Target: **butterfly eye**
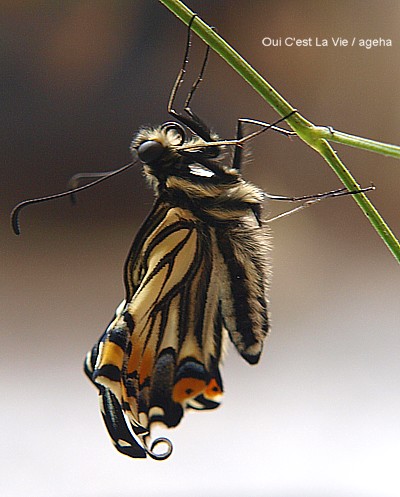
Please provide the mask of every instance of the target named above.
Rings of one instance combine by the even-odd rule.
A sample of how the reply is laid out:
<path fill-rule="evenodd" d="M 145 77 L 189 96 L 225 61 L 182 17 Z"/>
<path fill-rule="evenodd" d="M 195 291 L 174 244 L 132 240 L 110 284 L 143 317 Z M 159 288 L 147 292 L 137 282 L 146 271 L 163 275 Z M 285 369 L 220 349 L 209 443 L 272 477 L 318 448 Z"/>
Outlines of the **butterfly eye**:
<path fill-rule="evenodd" d="M 184 129 L 179 123 L 173 122 L 166 122 L 161 126 L 161 130 L 166 134 L 167 138 L 171 145 L 178 146 L 182 145 L 186 140 L 186 134 Z"/>
<path fill-rule="evenodd" d="M 161 157 L 165 150 L 164 146 L 159 142 L 154 140 L 150 140 L 144 142 L 140 144 L 137 150 L 138 155 L 141 161 L 147 164 L 157 161 Z"/>

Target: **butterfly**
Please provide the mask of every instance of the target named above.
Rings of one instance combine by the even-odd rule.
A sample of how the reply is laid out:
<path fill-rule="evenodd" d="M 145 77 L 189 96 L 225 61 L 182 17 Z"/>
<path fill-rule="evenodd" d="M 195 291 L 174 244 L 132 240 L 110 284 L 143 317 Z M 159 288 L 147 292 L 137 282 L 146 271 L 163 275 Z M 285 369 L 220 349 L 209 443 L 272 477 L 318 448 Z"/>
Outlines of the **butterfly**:
<path fill-rule="evenodd" d="M 105 333 L 87 356 L 84 371 L 99 389 L 101 410 L 111 438 L 119 451 L 133 457 L 143 457 L 156 454 L 145 443 L 153 423 L 160 422 L 169 427 L 177 426 L 186 409 L 215 409 L 220 403 L 223 387 L 219 367 L 225 343 L 228 337 L 245 360 L 254 365 L 260 358 L 263 341 L 269 329 L 266 291 L 268 276 L 267 258 L 269 238 L 268 230 L 261 221 L 262 191 L 244 180 L 237 169 L 223 164 L 221 146 L 206 146 L 217 139 L 203 126 L 202 137 L 197 135 L 187 139 L 184 128 L 178 123 L 168 122 L 159 127 L 141 129 L 134 138 L 131 148 L 141 160 L 145 177 L 155 191 L 156 198 L 153 208 L 134 239 L 125 264 L 124 275 L 126 294 Z"/>

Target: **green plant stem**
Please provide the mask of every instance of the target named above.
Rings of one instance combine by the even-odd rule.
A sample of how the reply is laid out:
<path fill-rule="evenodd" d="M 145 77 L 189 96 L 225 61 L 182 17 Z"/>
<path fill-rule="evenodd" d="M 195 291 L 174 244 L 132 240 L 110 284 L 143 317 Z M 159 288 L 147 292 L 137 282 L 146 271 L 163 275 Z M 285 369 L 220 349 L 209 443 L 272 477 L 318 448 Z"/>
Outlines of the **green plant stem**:
<path fill-rule="evenodd" d="M 398 158 L 400 157 L 400 147 L 382 143 L 333 130 L 329 127 L 315 126 L 297 112 L 286 119 L 287 122 L 300 138 L 320 154 L 333 170 L 347 189 L 352 190 L 359 188 L 359 185 L 331 147 L 327 141 L 328 140 Z M 220 36 L 197 16 L 192 24 L 192 30 L 217 53 L 272 106 L 282 117 L 287 116 L 295 110 L 271 85 Z M 352 196 L 372 225 L 386 244 L 396 259 L 400 264 L 400 243 L 365 194 L 359 194 Z M 159 0 L 187 26 L 195 14 L 179 0 Z"/>
<path fill-rule="evenodd" d="M 339 143 L 357 148 L 365 149 L 366 150 L 395 158 L 400 158 L 400 147 L 392 144 L 388 144 L 365 138 L 349 134 L 335 130 L 330 127 L 319 127 L 315 129 L 319 134 L 320 138 L 326 139 L 333 142 Z"/>

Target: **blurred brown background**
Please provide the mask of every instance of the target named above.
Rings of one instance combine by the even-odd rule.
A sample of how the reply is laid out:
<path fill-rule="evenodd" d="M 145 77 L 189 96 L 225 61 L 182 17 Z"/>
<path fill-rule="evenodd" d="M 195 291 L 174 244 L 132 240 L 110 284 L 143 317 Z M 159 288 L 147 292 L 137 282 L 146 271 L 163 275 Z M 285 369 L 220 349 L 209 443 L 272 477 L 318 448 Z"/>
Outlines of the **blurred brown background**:
<path fill-rule="evenodd" d="M 186 28 L 157 1 L 82 2 L 0 1 L 1 125 L 1 266 L 1 382 L 0 491 L 3 496 L 94 496 L 127 495 L 324 497 L 399 496 L 400 322 L 398 265 L 350 197 L 332 200 L 272 224 L 274 240 L 271 298 L 273 330 L 260 365 L 251 369 L 231 350 L 224 369 L 225 395 L 223 406 L 216 412 L 188 414 L 178 429 L 168 433 L 175 445 L 174 455 L 164 463 L 130 460 L 114 451 L 99 417 L 95 390 L 80 372 L 83 356 L 100 335 L 123 295 L 122 266 L 134 234 L 152 204 L 152 194 L 145 186 L 138 169 L 81 194 L 75 208 L 65 199 L 25 209 L 21 216 L 22 237 L 11 234 L 8 215 L 18 201 L 63 191 L 70 176 L 77 172 L 114 169 L 129 161 L 129 145 L 133 132 L 141 125 L 167 121 L 166 104 L 185 49 Z M 343 131 L 398 144 L 400 90 L 399 37 L 400 5 L 398 1 L 282 1 L 212 2 L 188 1 L 188 5 L 213 26 L 308 119 Z M 272 194 L 299 195 L 339 188 L 341 184 L 322 160 L 302 143 L 270 132 L 253 142 L 253 161 L 246 166 L 245 176 Z M 222 60 L 212 53 L 204 84 L 193 100 L 193 108 L 224 138 L 232 137 L 238 116 L 272 121 L 278 117 Z M 396 160 L 336 145 L 337 152 L 363 186 L 373 181 L 378 189 L 369 196 L 396 234 L 400 234 L 399 199 L 400 168 Z M 265 48 L 261 40 L 265 37 L 392 38 L 392 48 Z M 195 37 L 189 75 L 196 75 L 205 46 Z M 288 207 L 280 204 L 267 207 L 275 215 Z"/>

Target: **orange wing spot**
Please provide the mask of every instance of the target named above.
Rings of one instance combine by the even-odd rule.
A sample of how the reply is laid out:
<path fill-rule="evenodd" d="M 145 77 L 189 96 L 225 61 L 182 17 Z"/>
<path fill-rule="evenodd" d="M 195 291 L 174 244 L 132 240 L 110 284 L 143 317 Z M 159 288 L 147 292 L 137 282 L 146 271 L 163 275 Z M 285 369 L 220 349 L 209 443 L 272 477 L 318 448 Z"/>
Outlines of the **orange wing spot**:
<path fill-rule="evenodd" d="M 116 344 L 112 342 L 106 342 L 103 347 L 101 353 L 101 364 L 98 366 L 99 368 L 104 365 L 111 365 L 116 366 L 120 369 L 122 369 L 123 362 L 124 356 L 124 352 L 121 347 Z"/>
<path fill-rule="evenodd" d="M 148 376 L 150 376 L 153 370 L 154 364 L 154 352 L 149 349 L 144 353 L 142 360 L 140 364 L 139 381 L 141 383 L 143 383 Z"/>
<path fill-rule="evenodd" d="M 133 344 L 132 349 L 132 351 L 128 361 L 127 368 L 127 373 L 130 374 L 138 370 L 139 365 L 141 357 L 141 350 L 137 345 L 136 348 Z"/>
<path fill-rule="evenodd" d="M 221 387 L 218 384 L 214 378 L 208 383 L 208 384 L 204 392 L 205 397 L 211 399 L 212 399 L 221 395 L 222 393 Z"/>
<path fill-rule="evenodd" d="M 202 380 L 191 378 L 184 378 L 177 382 L 173 389 L 172 397 L 175 402 L 181 403 L 188 399 L 196 397 L 203 392 L 206 386 L 205 382 Z"/>

